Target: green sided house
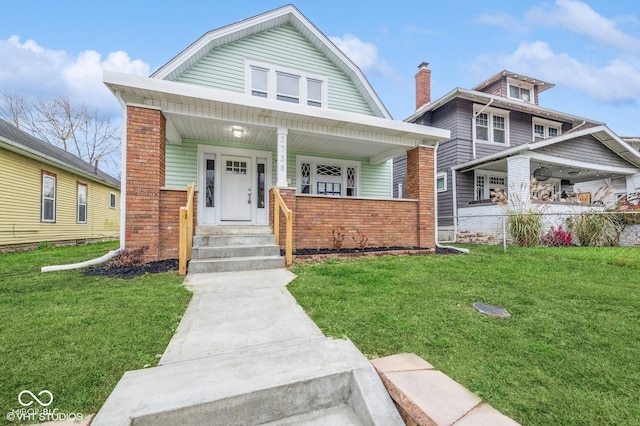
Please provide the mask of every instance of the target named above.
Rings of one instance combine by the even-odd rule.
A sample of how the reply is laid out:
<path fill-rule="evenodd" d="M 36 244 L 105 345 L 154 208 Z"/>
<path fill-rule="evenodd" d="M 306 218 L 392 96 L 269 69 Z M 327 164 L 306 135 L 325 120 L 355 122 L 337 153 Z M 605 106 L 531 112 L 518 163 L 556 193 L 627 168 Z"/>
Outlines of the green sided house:
<path fill-rule="evenodd" d="M 76 156 L 22 131 L 7 121 L 0 120 L 0 180 L 4 187 L 0 194 L 0 251 L 11 251 L 31 248 L 44 241 L 65 244 L 119 238 L 120 228 L 120 182 Z"/>
<path fill-rule="evenodd" d="M 122 104 L 126 134 L 123 139 L 124 226 L 121 234 L 127 248 L 147 246 L 149 260 L 178 257 L 179 208 L 187 203 L 187 186 L 195 181 L 194 210 L 195 240 L 202 242 L 206 233 L 248 232 L 273 226 L 275 188 L 293 214 L 293 249 L 332 247 L 336 233 L 344 236 L 343 247 L 356 246 L 358 236 L 364 236 L 368 246 L 435 247 L 433 155 L 439 141 L 449 139 L 449 131 L 393 120 L 359 68 L 293 6 L 289 5 L 205 34 L 148 78 L 105 71 L 104 82 Z M 392 199 L 392 158 L 407 153 L 409 182 L 406 200 Z"/>

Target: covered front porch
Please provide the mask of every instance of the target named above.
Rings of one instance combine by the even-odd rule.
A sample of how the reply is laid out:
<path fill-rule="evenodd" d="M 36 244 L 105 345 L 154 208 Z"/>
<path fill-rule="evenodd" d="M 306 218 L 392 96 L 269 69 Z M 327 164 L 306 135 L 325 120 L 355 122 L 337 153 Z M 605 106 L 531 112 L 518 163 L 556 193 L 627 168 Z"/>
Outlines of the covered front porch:
<path fill-rule="evenodd" d="M 497 154 L 453 167 L 455 180 L 468 190 L 460 190 L 455 198 L 455 220 L 441 217 L 439 226 L 446 239 L 457 239 L 461 235 L 490 234 L 502 226 L 501 217 L 508 212 L 523 212 L 530 211 L 547 214 L 556 226 L 562 223 L 563 214 L 574 214 L 587 211 L 601 211 L 614 208 L 619 201 L 640 192 L 640 154 L 605 127 L 600 126 L 560 137 L 508 149 Z M 589 150 L 584 150 L 584 145 L 589 145 Z"/>
<path fill-rule="evenodd" d="M 273 187 L 278 188 L 294 216 L 294 248 L 332 248 L 336 232 L 344 236 L 344 247 L 355 246 L 354 236 L 360 235 L 371 246 L 401 246 L 431 247 L 435 245 L 434 153 L 437 143 L 449 137 L 449 131 L 362 114 L 288 103 L 206 88 L 115 73 L 105 73 L 105 81 L 126 106 L 127 121 L 125 194 L 126 212 L 124 239 L 127 247 L 149 246 L 149 259 L 178 258 L 179 207 L 186 204 L 186 185 L 195 181 L 193 226 L 267 226 L 273 224 L 274 202 L 268 191 Z M 392 200 L 392 158 L 401 153 L 409 153 L 410 160 L 408 168 L 411 182 L 406 199 Z"/>

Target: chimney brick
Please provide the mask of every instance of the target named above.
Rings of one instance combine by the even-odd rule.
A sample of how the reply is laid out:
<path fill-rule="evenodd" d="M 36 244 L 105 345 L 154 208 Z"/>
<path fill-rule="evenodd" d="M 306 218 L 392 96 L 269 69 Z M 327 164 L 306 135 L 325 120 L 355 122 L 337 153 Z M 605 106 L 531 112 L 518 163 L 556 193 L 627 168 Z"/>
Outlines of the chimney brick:
<path fill-rule="evenodd" d="M 429 64 L 427 62 L 423 62 L 418 66 L 419 70 L 415 76 L 416 88 L 416 110 L 423 106 L 431 102 L 430 84 L 430 80 L 431 70 L 427 68 Z"/>

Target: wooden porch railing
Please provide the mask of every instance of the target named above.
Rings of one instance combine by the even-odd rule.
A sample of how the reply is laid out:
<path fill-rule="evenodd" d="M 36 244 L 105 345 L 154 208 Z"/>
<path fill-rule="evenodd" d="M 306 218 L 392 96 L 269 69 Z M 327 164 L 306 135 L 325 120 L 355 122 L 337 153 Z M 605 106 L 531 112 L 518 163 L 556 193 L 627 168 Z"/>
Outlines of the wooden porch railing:
<path fill-rule="evenodd" d="M 191 255 L 193 242 L 193 199 L 195 184 L 195 182 L 187 186 L 187 201 L 186 206 L 180 208 L 179 235 L 179 274 L 183 276 L 187 274 L 187 262 L 191 259 Z"/>
<path fill-rule="evenodd" d="M 274 211 L 274 231 L 276 242 L 276 244 L 280 245 L 280 210 L 281 208 L 286 218 L 285 245 L 285 265 L 288 266 L 293 263 L 292 251 L 293 241 L 293 212 L 288 208 L 283 199 L 278 188 L 273 186 L 274 200 L 275 200 Z"/>

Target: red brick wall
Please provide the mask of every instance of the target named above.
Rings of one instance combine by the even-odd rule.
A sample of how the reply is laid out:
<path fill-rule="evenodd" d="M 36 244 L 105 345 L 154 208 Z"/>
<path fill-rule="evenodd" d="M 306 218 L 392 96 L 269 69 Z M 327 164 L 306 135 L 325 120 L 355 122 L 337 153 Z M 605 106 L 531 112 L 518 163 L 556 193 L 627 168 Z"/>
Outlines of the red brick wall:
<path fill-rule="evenodd" d="M 434 164 L 434 148 L 421 146 L 413 149 L 407 152 L 407 198 L 418 199 L 418 243 L 420 247 L 435 247 L 436 240 L 435 233 L 435 216 L 434 207 L 435 197 Z"/>
<path fill-rule="evenodd" d="M 148 245 L 147 260 L 157 260 L 159 256 L 160 222 L 160 188 L 164 186 L 165 174 L 165 129 L 166 121 L 161 111 L 157 110 L 129 106 L 127 110 L 128 117 L 127 124 L 127 153 L 126 172 L 127 176 L 126 201 L 125 246 L 132 249 Z"/>
<path fill-rule="evenodd" d="M 179 214 L 180 208 L 186 206 L 187 200 L 187 192 L 178 190 L 160 190 L 160 210 L 159 233 L 159 253 L 158 260 L 169 259 L 178 259 L 179 232 Z M 194 195 L 194 205 L 193 219 L 195 228 L 197 221 L 197 191 Z"/>
<path fill-rule="evenodd" d="M 418 202 L 403 200 L 380 200 L 349 198 L 338 198 L 318 196 L 295 196 L 295 189 L 279 189 L 286 204 L 294 213 L 294 249 L 315 248 L 334 248 L 334 230 L 344 236 L 342 248 L 357 248 L 362 237 L 367 239 L 367 247 L 387 247 L 391 246 L 418 247 Z M 284 249 L 285 233 L 284 214 L 280 216 L 280 245 Z M 272 197 L 270 206 L 274 206 Z M 270 221 L 273 225 L 273 216 Z"/>

